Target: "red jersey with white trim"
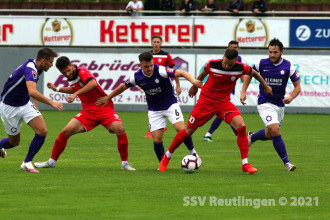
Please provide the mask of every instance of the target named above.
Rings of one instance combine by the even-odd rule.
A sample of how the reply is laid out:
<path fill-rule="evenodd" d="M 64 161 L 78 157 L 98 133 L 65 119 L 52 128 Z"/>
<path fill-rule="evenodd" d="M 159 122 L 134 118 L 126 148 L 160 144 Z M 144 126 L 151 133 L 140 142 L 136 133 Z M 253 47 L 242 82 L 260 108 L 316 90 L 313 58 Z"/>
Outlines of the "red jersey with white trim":
<path fill-rule="evenodd" d="M 156 54 L 155 53 L 154 55 L 152 50 L 151 52 L 153 55 L 153 60 L 154 64 L 157 64 L 161 66 L 167 67 L 171 67 L 171 68 L 175 67 L 175 64 L 170 54 L 169 53 L 162 50 L 160 50 L 160 52 Z"/>
<path fill-rule="evenodd" d="M 95 102 L 98 98 L 102 97 L 107 95 L 102 88 L 101 88 L 96 79 L 85 67 L 76 67 L 76 74 L 77 74 L 75 79 L 69 81 L 69 85 L 76 91 L 84 87 L 89 81 L 90 80 L 95 80 L 97 84 L 97 87 L 86 93 L 79 95 L 78 96 L 81 101 L 83 109 L 86 110 L 97 110 L 103 107 L 101 106 L 103 105 L 96 105 Z M 113 108 L 113 102 L 110 100 L 109 104 L 107 106 L 111 108 Z"/>
<path fill-rule="evenodd" d="M 210 60 L 205 64 L 204 69 L 209 76 L 207 81 L 202 88 L 200 98 L 204 99 L 210 102 L 217 103 L 230 102 L 230 94 L 236 84 L 236 81 L 243 75 L 247 75 L 251 74 L 252 68 L 244 63 L 236 62 L 231 70 L 226 70 L 222 67 L 222 63 L 223 59 L 218 59 L 214 60 Z"/>

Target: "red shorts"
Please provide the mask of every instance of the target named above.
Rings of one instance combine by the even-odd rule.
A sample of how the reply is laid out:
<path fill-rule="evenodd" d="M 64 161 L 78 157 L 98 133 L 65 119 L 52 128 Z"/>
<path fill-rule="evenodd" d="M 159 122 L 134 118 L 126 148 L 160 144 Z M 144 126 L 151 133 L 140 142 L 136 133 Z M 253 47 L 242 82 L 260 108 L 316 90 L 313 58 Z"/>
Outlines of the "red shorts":
<path fill-rule="evenodd" d="M 94 110 L 84 110 L 84 109 L 74 117 L 74 118 L 78 120 L 85 129 L 87 133 L 87 131 L 91 130 L 100 124 L 103 125 L 108 131 L 111 124 L 116 121 L 121 121 L 120 117 L 117 114 L 114 109 L 105 107 L 105 108 Z"/>
<path fill-rule="evenodd" d="M 218 104 L 212 103 L 207 101 L 203 99 L 199 99 L 197 103 L 194 107 L 193 111 L 192 111 L 187 123 L 187 127 L 191 128 L 195 130 L 199 127 L 203 126 L 206 122 L 207 122 L 215 115 L 216 115 L 227 123 L 230 124 L 232 119 L 236 116 L 241 114 L 236 106 L 229 101 L 224 103 Z"/>

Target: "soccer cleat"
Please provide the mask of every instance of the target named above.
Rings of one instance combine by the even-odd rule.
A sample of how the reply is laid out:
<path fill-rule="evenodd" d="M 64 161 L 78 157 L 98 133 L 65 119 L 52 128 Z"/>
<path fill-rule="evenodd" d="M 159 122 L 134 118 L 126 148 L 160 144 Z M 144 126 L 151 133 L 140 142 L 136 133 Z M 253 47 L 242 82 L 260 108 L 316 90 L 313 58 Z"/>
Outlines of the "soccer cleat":
<path fill-rule="evenodd" d="M 245 172 L 249 172 L 251 174 L 257 172 L 257 169 L 253 167 L 250 163 L 245 163 L 242 167 L 242 171 Z"/>
<path fill-rule="evenodd" d="M 296 168 L 297 167 L 289 162 L 285 164 L 286 169 L 289 171 L 294 171 Z"/>
<path fill-rule="evenodd" d="M 162 159 L 159 164 L 159 171 L 164 172 L 166 171 L 168 164 L 171 158 L 167 158 L 166 154 L 165 153 Z"/>
<path fill-rule="evenodd" d="M 213 142 L 211 137 L 209 136 L 205 136 L 203 139 L 203 141 L 208 142 Z"/>
<path fill-rule="evenodd" d="M 253 143 L 251 139 L 253 133 L 254 135 L 254 132 L 250 131 L 249 131 L 247 135 L 248 137 L 249 149 L 251 147 Z"/>
<path fill-rule="evenodd" d="M 126 164 L 123 166 L 122 167 L 123 170 L 133 171 L 137 170 L 135 168 L 131 167 L 131 165 L 127 163 L 128 164 Z"/>
<path fill-rule="evenodd" d="M 148 131 L 144 138 L 150 138 L 148 139 L 152 138 L 152 135 L 149 129 Z"/>
<path fill-rule="evenodd" d="M 33 173 L 39 173 L 39 171 L 34 168 L 31 162 L 31 161 L 26 163 L 25 164 L 23 160 L 23 163 L 21 165 L 21 169 L 25 171 L 27 171 Z"/>
<path fill-rule="evenodd" d="M 34 166 L 38 168 L 55 168 L 55 166 L 51 166 L 49 163 L 49 161 L 44 161 L 46 162 L 41 162 L 37 163 L 39 162 L 34 163 Z"/>
<path fill-rule="evenodd" d="M 198 154 L 197 153 L 193 153 L 193 157 L 194 155 L 197 159 L 197 163 L 198 167 L 200 167 L 202 163 L 202 161 Z"/>
<path fill-rule="evenodd" d="M 7 155 L 6 150 L 3 148 L 1 148 L 0 151 L 0 157 L 5 158 Z"/>

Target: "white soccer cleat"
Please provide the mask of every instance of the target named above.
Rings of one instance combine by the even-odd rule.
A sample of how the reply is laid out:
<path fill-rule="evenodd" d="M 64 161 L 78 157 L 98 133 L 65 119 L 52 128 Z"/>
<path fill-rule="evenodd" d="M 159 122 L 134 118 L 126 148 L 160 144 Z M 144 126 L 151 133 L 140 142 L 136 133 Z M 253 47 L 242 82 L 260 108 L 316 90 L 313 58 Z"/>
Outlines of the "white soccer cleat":
<path fill-rule="evenodd" d="M 254 132 L 250 131 L 249 131 L 247 135 L 248 136 L 248 140 L 249 148 L 251 147 L 253 143 L 251 139 L 253 133 L 254 135 Z"/>
<path fill-rule="evenodd" d="M 285 166 L 288 172 L 289 171 L 294 171 L 296 168 L 296 166 L 292 164 L 289 162 L 285 164 Z"/>
<path fill-rule="evenodd" d="M 49 163 L 49 161 L 44 161 L 46 162 L 41 162 L 37 163 L 39 162 L 34 163 L 34 166 L 38 168 L 55 168 L 55 166 L 51 166 Z"/>
<path fill-rule="evenodd" d="M 21 165 L 21 169 L 25 171 L 27 171 L 33 173 L 39 173 L 39 171 L 34 168 L 31 162 L 31 161 L 26 163 L 25 164 L 23 160 L 23 163 Z"/>
<path fill-rule="evenodd" d="M 3 148 L 1 148 L 0 151 L 0 157 L 5 158 L 7 155 L 6 150 Z"/>
<path fill-rule="evenodd" d="M 123 170 L 133 171 L 137 170 L 135 168 L 131 167 L 131 165 L 127 163 L 128 164 L 126 164 L 123 166 L 122 167 Z"/>
<path fill-rule="evenodd" d="M 197 159 L 197 166 L 200 167 L 202 163 L 202 161 L 198 154 L 197 153 L 193 153 L 193 157 L 194 155 Z"/>

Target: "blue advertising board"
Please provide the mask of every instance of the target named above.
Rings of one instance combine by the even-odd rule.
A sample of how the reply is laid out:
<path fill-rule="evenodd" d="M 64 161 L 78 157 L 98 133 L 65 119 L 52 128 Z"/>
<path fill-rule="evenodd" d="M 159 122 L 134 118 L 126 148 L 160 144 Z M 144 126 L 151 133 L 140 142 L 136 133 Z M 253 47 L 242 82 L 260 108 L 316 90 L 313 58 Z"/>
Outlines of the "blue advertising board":
<path fill-rule="evenodd" d="M 309 47 L 326 48 L 330 47 L 330 19 L 290 19 L 290 47 Z"/>

